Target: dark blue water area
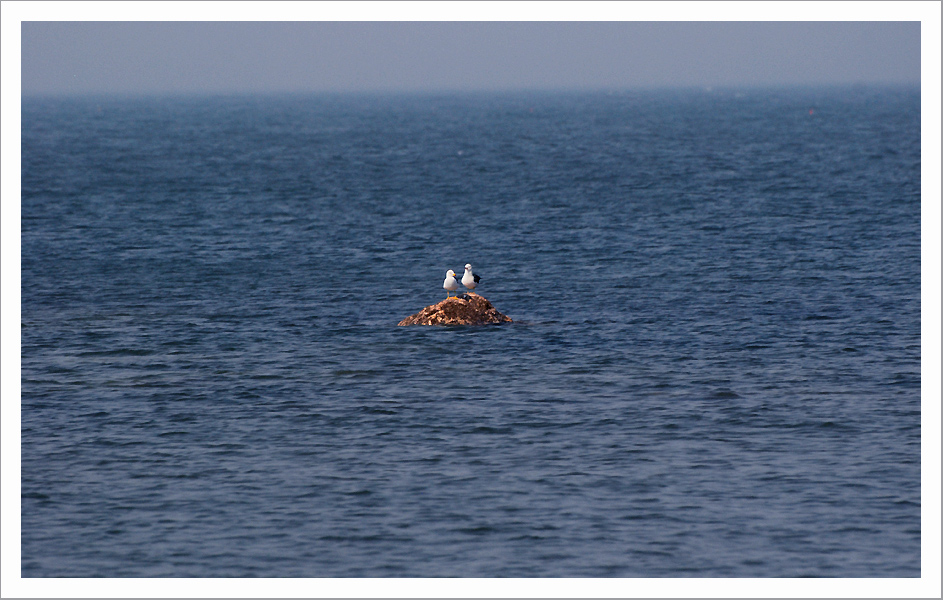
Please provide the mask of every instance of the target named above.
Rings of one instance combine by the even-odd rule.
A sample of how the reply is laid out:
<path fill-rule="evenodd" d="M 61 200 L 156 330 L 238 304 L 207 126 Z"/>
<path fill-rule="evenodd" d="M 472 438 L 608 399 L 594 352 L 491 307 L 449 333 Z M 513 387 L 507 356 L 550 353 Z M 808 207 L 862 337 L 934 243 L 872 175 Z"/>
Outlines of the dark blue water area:
<path fill-rule="evenodd" d="M 856 88 L 561 94 L 24 99 L 22 112 L 21 291 L 22 576 L 29 577 L 920 577 L 920 89 Z M 444 274 L 469 262 L 483 279 L 478 291 L 515 322 L 485 327 L 397 327 L 398 321 L 445 297 Z"/>

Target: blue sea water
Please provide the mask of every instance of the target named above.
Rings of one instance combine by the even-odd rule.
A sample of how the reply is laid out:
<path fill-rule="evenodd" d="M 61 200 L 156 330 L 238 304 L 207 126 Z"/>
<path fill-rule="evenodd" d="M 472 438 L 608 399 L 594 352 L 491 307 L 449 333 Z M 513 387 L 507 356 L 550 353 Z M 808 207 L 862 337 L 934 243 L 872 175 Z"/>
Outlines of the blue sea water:
<path fill-rule="evenodd" d="M 21 294 L 22 573 L 23 577 L 911 577 L 920 576 L 920 107 L 919 88 L 844 88 L 620 93 L 130 98 L 24 98 L 22 111 Z M 478 291 L 515 322 L 489 327 L 396 327 L 399 320 L 445 297 L 443 274 L 471 262 L 482 279 Z"/>

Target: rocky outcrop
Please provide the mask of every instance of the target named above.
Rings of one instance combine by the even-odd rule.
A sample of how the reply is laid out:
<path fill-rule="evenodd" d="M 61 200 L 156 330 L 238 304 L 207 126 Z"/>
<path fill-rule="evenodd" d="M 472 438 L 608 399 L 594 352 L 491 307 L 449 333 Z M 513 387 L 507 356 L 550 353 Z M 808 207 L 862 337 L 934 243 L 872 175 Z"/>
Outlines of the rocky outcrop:
<path fill-rule="evenodd" d="M 402 320 L 398 325 L 402 326 L 413 325 L 480 325 L 512 322 L 512 319 L 497 311 L 487 299 L 475 293 L 468 293 L 461 296 L 452 297 L 430 306 L 417 313 Z"/>

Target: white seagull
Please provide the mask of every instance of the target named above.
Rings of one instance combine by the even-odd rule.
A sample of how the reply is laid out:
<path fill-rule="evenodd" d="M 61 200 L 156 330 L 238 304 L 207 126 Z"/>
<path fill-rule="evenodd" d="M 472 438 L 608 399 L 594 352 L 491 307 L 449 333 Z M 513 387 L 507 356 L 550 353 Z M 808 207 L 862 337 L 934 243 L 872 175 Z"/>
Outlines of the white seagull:
<path fill-rule="evenodd" d="M 464 274 L 461 280 L 462 285 L 464 285 L 467 289 L 472 290 L 476 287 L 481 278 L 473 273 L 471 264 L 466 264 Z"/>
<path fill-rule="evenodd" d="M 458 290 L 458 281 L 455 279 L 456 275 L 453 270 L 449 269 L 446 274 L 446 277 L 443 284 L 443 288 L 447 290 L 447 299 L 449 296 L 449 292 Z"/>

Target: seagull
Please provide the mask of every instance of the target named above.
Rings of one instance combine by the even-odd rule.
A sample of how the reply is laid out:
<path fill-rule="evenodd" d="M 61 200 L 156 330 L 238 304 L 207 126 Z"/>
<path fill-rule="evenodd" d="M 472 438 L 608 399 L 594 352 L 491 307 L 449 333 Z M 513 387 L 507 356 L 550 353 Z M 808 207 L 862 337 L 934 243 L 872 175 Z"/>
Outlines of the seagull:
<path fill-rule="evenodd" d="M 472 290 L 476 287 L 481 278 L 473 273 L 471 264 L 465 264 L 465 272 L 461 280 L 462 285 L 464 285 L 467 289 Z"/>
<path fill-rule="evenodd" d="M 447 290 L 447 298 L 449 298 L 449 292 L 458 290 L 458 281 L 455 279 L 456 275 L 454 271 L 450 269 L 446 272 L 446 277 L 443 284 L 443 288 Z"/>

